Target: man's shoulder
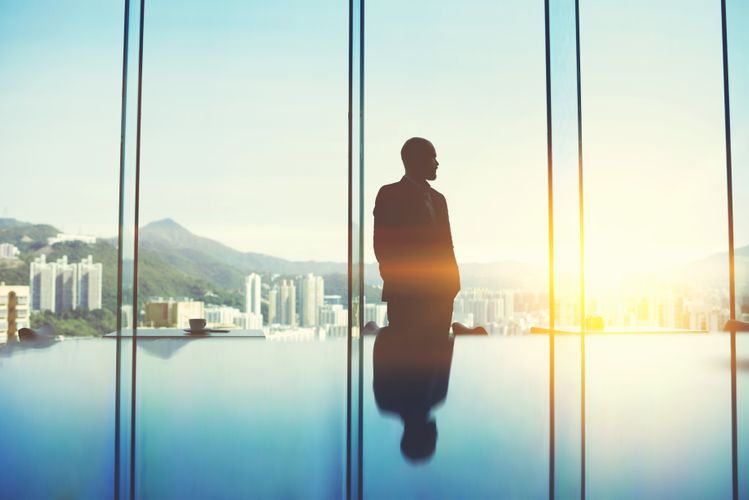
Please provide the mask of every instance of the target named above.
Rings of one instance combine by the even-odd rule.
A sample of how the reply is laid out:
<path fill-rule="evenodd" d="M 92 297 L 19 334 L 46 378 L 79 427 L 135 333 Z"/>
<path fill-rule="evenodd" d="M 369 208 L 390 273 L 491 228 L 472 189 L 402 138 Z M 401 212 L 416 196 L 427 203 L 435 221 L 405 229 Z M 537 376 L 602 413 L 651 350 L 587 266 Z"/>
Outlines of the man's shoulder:
<path fill-rule="evenodd" d="M 432 197 L 438 199 L 445 200 L 445 197 L 440 192 L 435 189 L 430 185 L 429 188 L 429 192 Z"/>
<path fill-rule="evenodd" d="M 403 192 L 404 188 L 404 184 L 402 180 L 400 181 L 389 184 L 383 185 L 379 190 L 378 194 L 378 198 L 382 197 L 393 196 L 397 195 Z"/>
<path fill-rule="evenodd" d="M 407 191 L 403 185 L 403 181 L 388 184 L 381 187 L 377 195 L 373 213 L 377 219 L 378 215 L 389 217 L 387 214 L 393 215 L 403 208 L 409 198 Z"/>

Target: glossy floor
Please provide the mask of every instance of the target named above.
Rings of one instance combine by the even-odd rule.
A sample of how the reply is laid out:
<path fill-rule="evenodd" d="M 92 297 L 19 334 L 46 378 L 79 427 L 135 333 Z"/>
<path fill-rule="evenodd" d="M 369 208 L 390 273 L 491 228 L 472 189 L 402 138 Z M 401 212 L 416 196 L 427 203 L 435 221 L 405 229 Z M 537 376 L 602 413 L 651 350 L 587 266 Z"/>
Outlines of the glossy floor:
<path fill-rule="evenodd" d="M 141 498 L 345 498 L 347 413 L 346 340 L 322 342 L 273 342 L 254 339 L 142 340 L 137 350 L 136 435 L 136 497 Z M 460 338 L 435 356 L 420 357 L 413 370 L 404 372 L 398 346 L 388 351 L 400 357 L 390 364 L 383 339 L 365 338 L 364 350 L 362 471 L 364 498 L 549 498 L 549 338 L 544 336 L 520 337 Z M 588 337 L 586 361 L 586 492 L 590 498 L 731 498 L 731 431 L 729 347 L 727 335 L 612 336 Z M 48 345 L 13 344 L 0 347 L 0 461 L 3 498 L 111 498 L 114 492 L 115 341 L 110 339 L 69 339 Z M 556 338 L 554 486 L 557 498 L 580 496 L 580 432 L 579 337 Z M 739 464 L 749 459 L 749 388 L 749 338 L 738 338 Z M 741 495 L 749 495 L 746 475 L 740 475 Z M 405 420 L 416 432 L 403 439 Z"/>

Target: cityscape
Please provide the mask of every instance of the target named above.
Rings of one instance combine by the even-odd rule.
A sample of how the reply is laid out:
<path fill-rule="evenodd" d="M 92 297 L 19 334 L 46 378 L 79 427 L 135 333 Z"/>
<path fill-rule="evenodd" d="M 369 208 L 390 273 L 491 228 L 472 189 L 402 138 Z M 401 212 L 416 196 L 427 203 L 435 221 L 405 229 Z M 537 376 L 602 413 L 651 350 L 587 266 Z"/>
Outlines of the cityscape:
<path fill-rule="evenodd" d="M 261 330 L 268 339 L 326 339 L 346 336 L 348 332 L 347 292 L 339 285 L 326 291 L 326 277 L 312 272 L 289 274 L 262 272 L 251 272 L 244 275 L 241 290 L 236 290 L 231 301 L 210 290 L 201 295 L 142 295 L 136 321 L 140 328 L 188 328 L 190 318 L 205 318 L 208 328 Z M 66 254 L 50 260 L 44 252 L 25 256 L 28 266 L 25 280 L 0 281 L 0 344 L 22 328 L 33 327 L 49 322 L 72 320 L 91 324 L 96 335 L 114 332 L 115 307 L 103 303 L 103 288 L 114 288 L 115 283 L 104 283 L 105 266 L 90 254 L 75 260 Z M 729 290 L 718 287 L 661 286 L 647 286 L 648 292 L 634 290 L 605 294 L 590 295 L 586 301 L 585 331 L 721 331 L 729 316 Z M 454 300 L 453 320 L 469 327 L 482 326 L 492 335 L 522 335 L 549 324 L 548 293 L 544 291 L 509 288 L 497 290 L 465 284 Z M 573 294 L 558 293 L 555 302 L 555 323 L 560 330 L 580 328 L 579 299 Z M 380 287 L 373 283 L 374 294 L 368 294 L 362 309 L 363 323 L 374 322 L 380 326 L 387 325 L 387 305 L 378 300 Z M 97 237 L 59 233 L 46 239 L 46 248 L 69 248 L 69 244 L 82 246 L 78 253 L 97 244 Z M 24 251 L 11 242 L 0 242 L 0 262 L 6 267 L 23 267 Z M 749 295 L 740 286 L 737 301 L 738 319 L 749 320 Z M 133 325 L 132 307 L 123 304 L 123 325 Z M 68 328 L 66 335 L 78 335 L 77 330 Z"/>

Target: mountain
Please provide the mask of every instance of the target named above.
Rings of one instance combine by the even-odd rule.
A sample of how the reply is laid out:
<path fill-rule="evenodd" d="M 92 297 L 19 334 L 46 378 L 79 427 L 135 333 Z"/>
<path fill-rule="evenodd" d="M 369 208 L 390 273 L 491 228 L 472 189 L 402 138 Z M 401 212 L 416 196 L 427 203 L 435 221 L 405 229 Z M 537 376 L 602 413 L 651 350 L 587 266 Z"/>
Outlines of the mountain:
<path fill-rule="evenodd" d="M 158 253 L 168 262 L 211 281 L 215 281 L 229 287 L 242 287 L 244 275 L 250 273 L 292 275 L 307 273 L 322 275 L 348 272 L 346 263 L 306 261 L 291 261 L 259 253 L 238 251 L 214 240 L 196 235 L 171 219 L 163 219 L 149 224 L 141 228 L 139 235 L 140 249 Z M 241 276 L 236 276 L 237 270 Z"/>
<path fill-rule="evenodd" d="M 22 222 L 12 218 L 0 218 L 0 230 L 8 228 L 16 227 L 24 225 L 28 225 L 28 223 Z"/>
<path fill-rule="evenodd" d="M 149 224 L 141 228 L 139 235 L 140 249 L 157 253 L 169 263 L 193 275 L 199 276 L 207 281 L 219 283 L 228 288 L 240 288 L 245 275 L 250 272 L 265 274 L 296 275 L 310 272 L 318 275 L 347 274 L 347 263 L 307 261 L 292 261 L 258 253 L 238 251 L 216 241 L 196 235 L 171 219 L 163 219 Z M 515 261 L 490 263 L 473 263 L 461 264 L 462 281 L 465 287 L 508 288 L 536 288 L 544 286 L 545 278 L 541 271 L 526 263 Z M 377 264 L 365 264 L 365 282 L 371 285 L 381 285 Z"/>
<path fill-rule="evenodd" d="M 166 296 L 177 296 L 164 290 L 162 277 L 163 269 L 173 269 L 183 276 L 173 273 L 174 286 L 184 288 L 190 284 L 191 292 L 178 295 L 199 297 L 195 290 L 197 282 L 202 284 L 197 289 L 220 294 L 217 303 L 241 305 L 243 298 L 244 279 L 247 274 L 254 272 L 263 276 L 263 282 L 268 284 L 272 275 L 290 276 L 311 273 L 325 277 L 327 294 L 347 296 L 347 264 L 338 262 L 292 261 L 259 253 L 238 251 L 214 240 L 196 235 L 172 219 L 163 219 L 148 224 L 139 230 L 139 278 L 141 293 L 145 296 L 161 295 Z M 366 279 L 365 294 L 369 301 L 380 301 L 380 292 L 374 283 Z M 370 264 L 365 274 L 378 276 L 376 267 Z M 194 280 L 185 282 L 185 277 Z"/>
<path fill-rule="evenodd" d="M 45 224 L 35 224 L 24 222 L 9 218 L 0 218 L 0 243 L 11 243 L 18 247 L 20 251 L 25 252 L 39 249 L 47 244 L 47 238 L 56 236 L 60 231 L 53 226 Z"/>
<path fill-rule="evenodd" d="M 702 259 L 697 260 L 679 268 L 674 274 L 680 275 L 682 280 L 687 280 L 691 283 L 701 286 L 715 288 L 727 287 L 729 269 L 728 266 L 728 252 L 719 252 Z M 735 278 L 737 286 L 741 286 L 745 287 L 749 286 L 749 245 L 735 248 L 734 253 L 734 258 Z"/>

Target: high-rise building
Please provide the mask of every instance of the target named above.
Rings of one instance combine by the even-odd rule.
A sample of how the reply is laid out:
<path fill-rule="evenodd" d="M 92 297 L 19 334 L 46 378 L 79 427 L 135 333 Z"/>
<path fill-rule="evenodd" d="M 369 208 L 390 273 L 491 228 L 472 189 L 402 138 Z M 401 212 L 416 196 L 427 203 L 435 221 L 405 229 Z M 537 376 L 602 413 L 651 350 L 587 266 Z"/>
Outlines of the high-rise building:
<path fill-rule="evenodd" d="M 480 298 L 473 298 L 471 299 L 466 299 L 464 307 L 465 311 L 473 315 L 474 324 L 479 325 L 483 325 L 487 324 L 487 300 Z"/>
<path fill-rule="evenodd" d="M 30 277 L 29 281 L 32 311 L 47 311 L 58 312 L 74 309 L 102 309 L 102 285 L 103 267 L 101 263 L 95 263 L 90 255 L 77 264 L 69 263 L 66 255 L 54 262 L 47 262 L 44 254 L 32 261 L 30 268 Z"/>
<path fill-rule="evenodd" d="M 5 285 L 5 282 L 0 282 L 0 344 L 6 342 L 10 336 L 15 336 L 18 330 L 30 326 L 30 288 L 27 286 Z"/>
<path fill-rule="evenodd" d="M 55 305 L 55 312 L 60 312 L 77 308 L 78 298 L 78 267 L 74 264 L 68 262 L 67 256 L 62 256 L 56 263 Z"/>
<path fill-rule="evenodd" d="M 487 316 L 485 321 L 488 323 L 497 323 L 503 321 L 505 317 L 504 306 L 504 301 L 500 298 L 493 295 L 484 299 L 487 308 L 486 311 Z"/>
<path fill-rule="evenodd" d="M 344 301 L 340 295 L 324 295 L 324 301 L 323 299 L 324 304 L 343 304 Z"/>
<path fill-rule="evenodd" d="M 78 276 L 78 307 L 82 309 L 94 310 L 102 308 L 102 287 L 103 265 L 100 263 L 94 263 L 91 254 L 88 257 L 83 259 L 77 264 Z"/>
<path fill-rule="evenodd" d="M 268 323 L 294 326 L 297 324 L 296 309 L 296 288 L 292 280 L 283 279 L 275 284 L 269 293 L 268 302 L 268 306 L 269 314 Z"/>
<path fill-rule="evenodd" d="M 209 327 L 226 327 L 234 325 L 238 323 L 238 318 L 241 318 L 243 313 L 237 308 L 228 306 L 210 305 L 206 305 L 204 309 L 205 317 L 207 323 Z"/>
<path fill-rule="evenodd" d="M 41 255 L 30 264 L 30 277 L 29 281 L 31 301 L 31 309 L 34 311 L 42 311 L 46 310 L 54 312 L 56 304 L 56 284 L 57 264 L 51 262 L 47 263 L 45 255 Z"/>
<path fill-rule="evenodd" d="M 348 310 L 344 308 L 341 304 L 326 304 L 319 308 L 319 325 L 323 325 L 327 326 L 331 325 L 338 326 L 347 326 L 348 322 Z"/>
<path fill-rule="evenodd" d="M 504 290 L 501 294 L 503 301 L 503 310 L 505 318 L 510 319 L 514 317 L 515 312 L 514 297 L 515 293 L 511 290 Z"/>
<path fill-rule="evenodd" d="M 16 246 L 9 243 L 0 243 L 0 259 L 16 259 L 19 254 L 19 250 Z"/>
<path fill-rule="evenodd" d="M 252 273 L 245 278 L 245 313 L 248 313 L 256 315 L 261 315 L 261 278 L 258 274 Z"/>
<path fill-rule="evenodd" d="M 312 274 L 308 274 L 297 278 L 296 282 L 297 306 L 299 322 L 301 326 L 316 326 L 318 323 L 319 308 L 324 304 L 324 278 Z"/>
<path fill-rule="evenodd" d="M 292 280 L 283 280 L 279 291 L 278 298 L 280 323 L 286 325 L 297 325 L 296 306 L 296 293 L 295 286 Z"/>
<path fill-rule="evenodd" d="M 268 324 L 278 323 L 278 313 L 277 309 L 278 295 L 278 290 L 275 286 L 269 290 L 268 299 Z"/>
<path fill-rule="evenodd" d="M 375 322 L 379 327 L 385 326 L 386 322 L 387 314 L 387 304 L 364 304 L 364 324 L 365 324 L 371 321 Z"/>
<path fill-rule="evenodd" d="M 121 309 L 121 325 L 123 329 L 132 328 L 133 324 L 133 308 L 131 304 L 122 304 Z"/>
<path fill-rule="evenodd" d="M 234 325 L 240 328 L 245 329 L 251 329 L 253 330 L 262 329 L 263 325 L 263 320 L 262 315 L 258 314 L 248 313 L 240 313 L 234 320 Z"/>
<path fill-rule="evenodd" d="M 318 275 L 315 279 L 316 283 L 314 299 L 315 323 L 316 325 L 319 321 L 319 310 L 325 302 L 325 293 L 324 278 Z"/>
<path fill-rule="evenodd" d="M 144 325 L 149 327 L 162 328 L 177 326 L 172 324 L 170 312 L 170 303 L 163 301 L 155 301 L 153 302 L 146 302 L 144 305 Z"/>
<path fill-rule="evenodd" d="M 518 324 L 515 320 L 515 292 L 511 290 L 494 291 L 480 288 L 470 288 L 460 292 L 454 299 L 453 312 L 453 321 L 462 323 L 467 326 L 471 325 L 484 326 L 489 332 L 508 331 Z M 530 305 L 526 304 L 522 307 L 530 308 Z"/>
<path fill-rule="evenodd" d="M 174 304 L 173 313 L 173 320 L 177 328 L 189 328 L 189 319 L 196 318 L 204 318 L 204 303 L 201 301 L 194 301 L 190 300 L 188 301 L 179 301 Z"/>

